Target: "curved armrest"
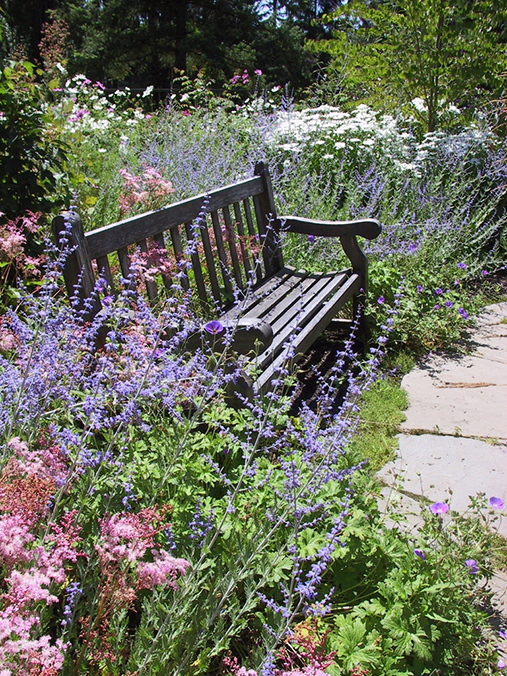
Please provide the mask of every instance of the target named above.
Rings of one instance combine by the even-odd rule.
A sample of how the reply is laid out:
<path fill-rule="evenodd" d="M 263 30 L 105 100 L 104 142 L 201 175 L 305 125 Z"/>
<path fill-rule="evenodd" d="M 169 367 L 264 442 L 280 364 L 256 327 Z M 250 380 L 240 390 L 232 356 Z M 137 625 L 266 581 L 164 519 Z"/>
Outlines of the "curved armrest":
<path fill-rule="evenodd" d="M 380 234 L 382 229 L 380 223 L 374 219 L 368 219 L 352 221 L 321 221 L 289 216 L 290 217 L 281 217 L 277 219 L 279 226 L 283 231 L 318 236 L 322 237 L 360 236 L 370 240 L 374 239 Z"/>

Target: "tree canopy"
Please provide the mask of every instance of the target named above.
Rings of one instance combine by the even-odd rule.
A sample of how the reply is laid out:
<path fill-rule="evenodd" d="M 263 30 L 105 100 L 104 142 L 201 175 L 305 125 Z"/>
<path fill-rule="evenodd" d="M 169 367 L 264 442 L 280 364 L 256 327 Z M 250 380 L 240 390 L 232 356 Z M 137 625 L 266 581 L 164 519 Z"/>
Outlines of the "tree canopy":
<path fill-rule="evenodd" d="M 417 98 L 420 102 L 419 113 L 424 115 L 427 128 L 431 132 L 437 126 L 443 110 L 451 104 L 466 109 L 485 97 L 493 98 L 502 92 L 507 63 L 506 54 L 507 26 L 507 0 L 352 0 L 326 17 L 326 21 L 333 30 L 332 38 L 312 42 L 313 50 L 331 55 L 330 71 L 336 79 L 341 81 L 344 98 L 356 100 L 364 99 L 379 102 L 391 101 L 397 108 Z"/>

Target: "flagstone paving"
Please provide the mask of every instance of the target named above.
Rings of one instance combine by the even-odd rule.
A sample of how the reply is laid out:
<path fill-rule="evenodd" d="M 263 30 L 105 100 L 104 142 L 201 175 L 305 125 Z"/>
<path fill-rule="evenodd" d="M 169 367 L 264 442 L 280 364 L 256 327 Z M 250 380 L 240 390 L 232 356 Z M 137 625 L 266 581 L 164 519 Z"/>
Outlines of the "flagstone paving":
<path fill-rule="evenodd" d="M 394 500 L 397 509 L 410 515 L 408 528 L 417 528 L 422 500 L 448 502 L 453 509 L 463 513 L 470 503 L 470 497 L 482 492 L 488 498 L 493 496 L 501 498 L 507 506 L 507 301 L 486 307 L 478 316 L 475 328 L 470 332 L 467 355 L 430 355 L 403 379 L 402 386 L 408 393 L 409 404 L 399 437 L 399 449 L 396 459 L 381 470 L 378 476 L 385 484 L 381 505 Z M 507 620 L 507 571 L 499 571 L 492 584 L 495 595 L 495 605 Z M 507 516 L 494 522 L 500 534 L 507 538 Z"/>

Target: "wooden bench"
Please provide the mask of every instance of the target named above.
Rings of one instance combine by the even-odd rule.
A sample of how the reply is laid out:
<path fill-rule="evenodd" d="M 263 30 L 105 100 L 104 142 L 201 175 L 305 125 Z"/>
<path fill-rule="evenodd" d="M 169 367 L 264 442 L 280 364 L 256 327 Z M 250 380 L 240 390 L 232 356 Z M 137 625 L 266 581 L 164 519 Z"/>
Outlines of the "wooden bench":
<path fill-rule="evenodd" d="M 168 268 L 161 276 L 167 290 L 177 286 L 190 293 L 198 300 L 205 322 L 214 318 L 226 327 L 232 324 L 237 326 L 233 348 L 246 354 L 256 345 L 259 352 L 255 359 L 257 374 L 255 390 L 262 393 L 268 390 L 271 382 L 290 361 L 290 368 L 312 344 L 345 304 L 351 302 L 353 314 L 365 300 L 367 292 L 367 259 L 357 243 L 357 235 L 372 240 L 382 231 L 379 222 L 371 219 L 347 222 L 325 222 L 293 217 L 277 217 L 269 172 L 264 163 L 257 163 L 253 177 L 201 195 L 85 233 L 78 215 L 73 211 L 53 219 L 53 233 L 58 243 L 65 221 L 71 225 L 70 240 L 75 249 L 66 260 L 64 276 L 69 295 L 75 293 L 75 286 L 80 279 L 81 303 L 93 293 L 99 271 L 107 281 L 110 293 L 115 288 L 114 271 L 119 264 L 123 278 L 129 276 L 133 254 L 143 252 L 148 263 L 154 246 L 167 258 Z M 338 237 L 351 264 L 349 268 L 338 272 L 310 273 L 284 265 L 280 237 L 281 232 L 298 233 L 315 237 Z M 152 278 L 146 282 L 146 293 L 151 301 L 156 301 L 161 289 Z M 87 315 L 90 320 L 102 307 L 97 297 Z"/>

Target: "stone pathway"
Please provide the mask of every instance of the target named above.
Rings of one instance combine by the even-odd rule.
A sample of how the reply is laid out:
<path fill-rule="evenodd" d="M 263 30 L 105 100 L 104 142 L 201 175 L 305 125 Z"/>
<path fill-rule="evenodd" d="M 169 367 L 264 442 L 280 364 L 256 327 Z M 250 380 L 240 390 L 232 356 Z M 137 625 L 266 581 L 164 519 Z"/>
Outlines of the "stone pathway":
<path fill-rule="evenodd" d="M 450 356 L 431 355 L 402 379 L 402 387 L 408 392 L 409 404 L 399 438 L 399 450 L 396 459 L 381 470 L 378 475 L 387 486 L 382 492 L 384 501 L 396 498 L 399 510 L 411 515 L 410 524 L 417 528 L 420 496 L 433 501 L 447 501 L 456 511 L 465 511 L 470 502 L 469 498 L 480 493 L 501 498 L 507 506 L 507 302 L 487 306 L 477 317 L 477 326 L 470 332 L 470 354 Z M 498 610 L 507 618 L 507 574 L 499 572 L 493 583 Z M 499 533 L 507 538 L 507 517 L 498 523 Z"/>

